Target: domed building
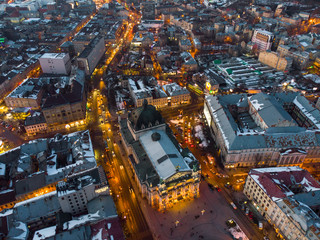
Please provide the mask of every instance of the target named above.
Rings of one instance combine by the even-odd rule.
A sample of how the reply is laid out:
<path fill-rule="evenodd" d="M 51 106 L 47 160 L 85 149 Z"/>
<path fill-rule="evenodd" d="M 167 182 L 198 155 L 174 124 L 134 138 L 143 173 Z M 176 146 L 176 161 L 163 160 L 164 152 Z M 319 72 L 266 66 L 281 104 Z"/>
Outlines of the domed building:
<path fill-rule="evenodd" d="M 148 104 L 147 100 L 144 100 L 143 106 L 135 109 L 128 115 L 128 123 L 135 139 L 145 132 L 151 129 L 160 129 L 165 130 L 166 126 L 166 125 L 159 111 L 157 111 L 155 107 L 151 105 L 148 105 Z"/>
<path fill-rule="evenodd" d="M 145 101 L 142 107 L 135 109 L 129 114 L 128 119 L 123 119 L 119 120 L 121 136 L 123 142 L 128 156 L 128 164 L 124 164 L 130 166 L 135 175 L 135 180 L 143 197 L 147 198 L 150 205 L 159 210 L 163 210 L 169 207 L 183 199 L 192 199 L 199 196 L 200 173 L 199 164 L 197 160 L 187 148 L 183 149 L 172 134 L 170 129 L 165 123 L 161 115 L 154 106 L 150 105 Z"/>

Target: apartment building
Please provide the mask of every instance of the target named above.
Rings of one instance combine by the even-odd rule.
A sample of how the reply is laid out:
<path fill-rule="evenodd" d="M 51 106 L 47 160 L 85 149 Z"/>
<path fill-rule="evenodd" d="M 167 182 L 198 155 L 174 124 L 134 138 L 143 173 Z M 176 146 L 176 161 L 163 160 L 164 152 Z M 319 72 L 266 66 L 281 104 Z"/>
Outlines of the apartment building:
<path fill-rule="evenodd" d="M 257 45 L 259 51 L 264 51 L 269 50 L 271 49 L 272 41 L 273 43 L 274 34 L 268 31 L 262 30 L 263 29 L 258 29 L 254 31 L 252 38 L 252 42 Z"/>
<path fill-rule="evenodd" d="M 46 132 L 47 130 L 47 124 L 44 117 L 42 113 L 38 112 L 36 112 L 32 114 L 32 116 L 27 117 L 25 120 L 24 126 L 27 134 L 29 136 L 31 136 L 41 132 Z"/>
<path fill-rule="evenodd" d="M 61 208 L 64 213 L 71 213 L 72 215 L 76 215 L 88 211 L 87 206 L 88 202 L 102 194 L 105 195 L 109 195 L 110 191 L 109 187 L 106 183 L 105 175 L 101 166 L 100 167 L 89 170 L 76 175 L 67 179 L 67 181 L 62 181 L 57 184 L 57 195 Z"/>
<path fill-rule="evenodd" d="M 23 83 L 12 91 L 4 100 L 7 107 L 12 109 L 17 108 L 24 108 L 39 109 L 40 107 L 43 94 L 43 85 L 39 79 L 26 79 Z"/>
<path fill-rule="evenodd" d="M 280 57 L 280 54 L 279 54 L 275 52 L 268 51 L 264 51 L 259 53 L 259 62 L 260 62 L 273 68 L 279 71 L 285 71 L 285 72 L 289 70 L 292 64 L 292 59 L 288 57 Z"/>
<path fill-rule="evenodd" d="M 307 171 L 296 166 L 294 167 L 287 167 L 267 168 L 251 169 L 245 183 L 243 192 L 253 204 L 260 213 L 273 225 L 280 237 L 285 239 L 304 240 L 313 240 L 320 239 L 320 218 L 314 211 L 318 211 L 320 188 L 320 184 Z"/>
<path fill-rule="evenodd" d="M 48 129 L 51 131 L 59 129 L 62 127 L 67 127 L 68 125 L 75 124 L 77 125 L 85 123 L 86 115 L 86 93 L 84 79 L 84 75 L 83 71 L 78 71 L 76 78 L 72 80 L 71 84 L 66 86 L 64 90 L 59 92 L 58 94 L 53 95 L 46 98 L 42 106 L 42 111 L 46 121 L 48 125 Z"/>
<path fill-rule="evenodd" d="M 54 74 L 58 74 L 67 75 L 70 73 L 71 69 L 71 63 L 70 58 L 68 53 L 44 53 L 39 59 L 39 60 L 43 73 Z"/>
<path fill-rule="evenodd" d="M 320 126 L 320 112 L 303 96 L 298 93 L 277 93 L 271 94 L 259 93 L 250 97 L 245 94 L 239 94 L 220 96 L 205 96 L 204 114 L 211 130 L 212 135 L 221 151 L 221 155 L 223 163 L 226 167 L 257 166 L 301 166 L 303 162 L 316 162 L 320 161 L 320 142 L 317 136 L 317 132 Z"/>
<path fill-rule="evenodd" d="M 105 52 L 105 45 L 104 38 L 98 35 L 98 36 L 93 39 L 85 48 L 78 57 L 77 60 L 78 66 L 79 68 L 84 70 L 86 75 L 91 75 L 100 60 L 104 54 Z"/>

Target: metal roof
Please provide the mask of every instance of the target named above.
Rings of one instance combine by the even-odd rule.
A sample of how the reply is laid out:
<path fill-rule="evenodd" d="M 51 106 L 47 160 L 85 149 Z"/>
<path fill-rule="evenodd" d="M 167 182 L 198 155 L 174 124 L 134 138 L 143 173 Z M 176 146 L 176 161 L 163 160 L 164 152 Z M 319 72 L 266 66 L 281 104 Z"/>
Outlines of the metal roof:
<path fill-rule="evenodd" d="M 151 161 L 151 162 L 159 175 L 163 180 L 165 180 L 173 175 L 177 172 L 177 168 L 180 171 L 187 171 L 191 170 L 178 150 L 172 142 L 164 131 L 156 130 L 150 130 L 140 137 L 140 141 Z M 160 136 L 160 140 L 154 141 L 151 137 L 153 133 L 158 133 Z"/>

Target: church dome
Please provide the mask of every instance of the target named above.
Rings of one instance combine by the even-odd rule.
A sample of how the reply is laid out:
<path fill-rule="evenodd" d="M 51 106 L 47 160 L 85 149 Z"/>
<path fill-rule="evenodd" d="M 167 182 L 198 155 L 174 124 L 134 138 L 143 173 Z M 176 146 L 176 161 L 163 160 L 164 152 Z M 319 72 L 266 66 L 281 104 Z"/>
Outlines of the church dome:
<path fill-rule="evenodd" d="M 161 115 L 159 111 L 157 111 L 155 107 L 151 105 L 148 105 L 147 100 L 145 100 L 143 106 L 132 111 L 131 116 L 130 114 L 129 119 L 134 127 L 135 130 L 139 130 L 147 128 L 158 125 L 164 122 Z"/>

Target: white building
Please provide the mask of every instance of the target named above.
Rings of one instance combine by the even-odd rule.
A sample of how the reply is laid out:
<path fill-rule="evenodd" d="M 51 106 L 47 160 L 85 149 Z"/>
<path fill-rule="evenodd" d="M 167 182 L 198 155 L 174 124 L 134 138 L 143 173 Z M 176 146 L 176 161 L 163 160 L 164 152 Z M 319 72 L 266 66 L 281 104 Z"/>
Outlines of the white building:
<path fill-rule="evenodd" d="M 273 43 L 274 34 L 268 31 L 262 30 L 263 29 L 258 29 L 256 30 L 255 30 L 252 38 L 252 42 L 257 45 L 259 51 L 264 51 L 269 50 L 271 49 L 272 41 Z"/>
<path fill-rule="evenodd" d="M 61 208 L 64 213 L 70 213 L 74 215 L 87 211 L 87 203 L 101 194 L 105 195 L 110 193 L 109 186 L 105 183 L 106 179 L 102 167 L 98 167 L 100 168 L 91 169 L 78 175 L 68 179 L 66 182 L 64 181 L 59 182 L 57 186 L 57 192 L 58 200 L 60 204 Z"/>
<path fill-rule="evenodd" d="M 275 228 L 280 237 L 287 239 L 302 240 L 313 240 L 320 239 L 320 219 L 312 208 L 319 208 L 320 202 L 319 198 L 320 192 L 320 184 L 307 171 L 295 166 L 296 167 L 288 167 L 266 168 L 252 169 L 249 173 L 244 186 L 244 193 L 257 209 Z"/>
<path fill-rule="evenodd" d="M 40 63 L 43 73 L 56 74 L 60 74 L 67 75 L 70 73 L 71 67 L 71 63 L 70 58 L 68 53 L 44 53 L 39 59 Z"/>

